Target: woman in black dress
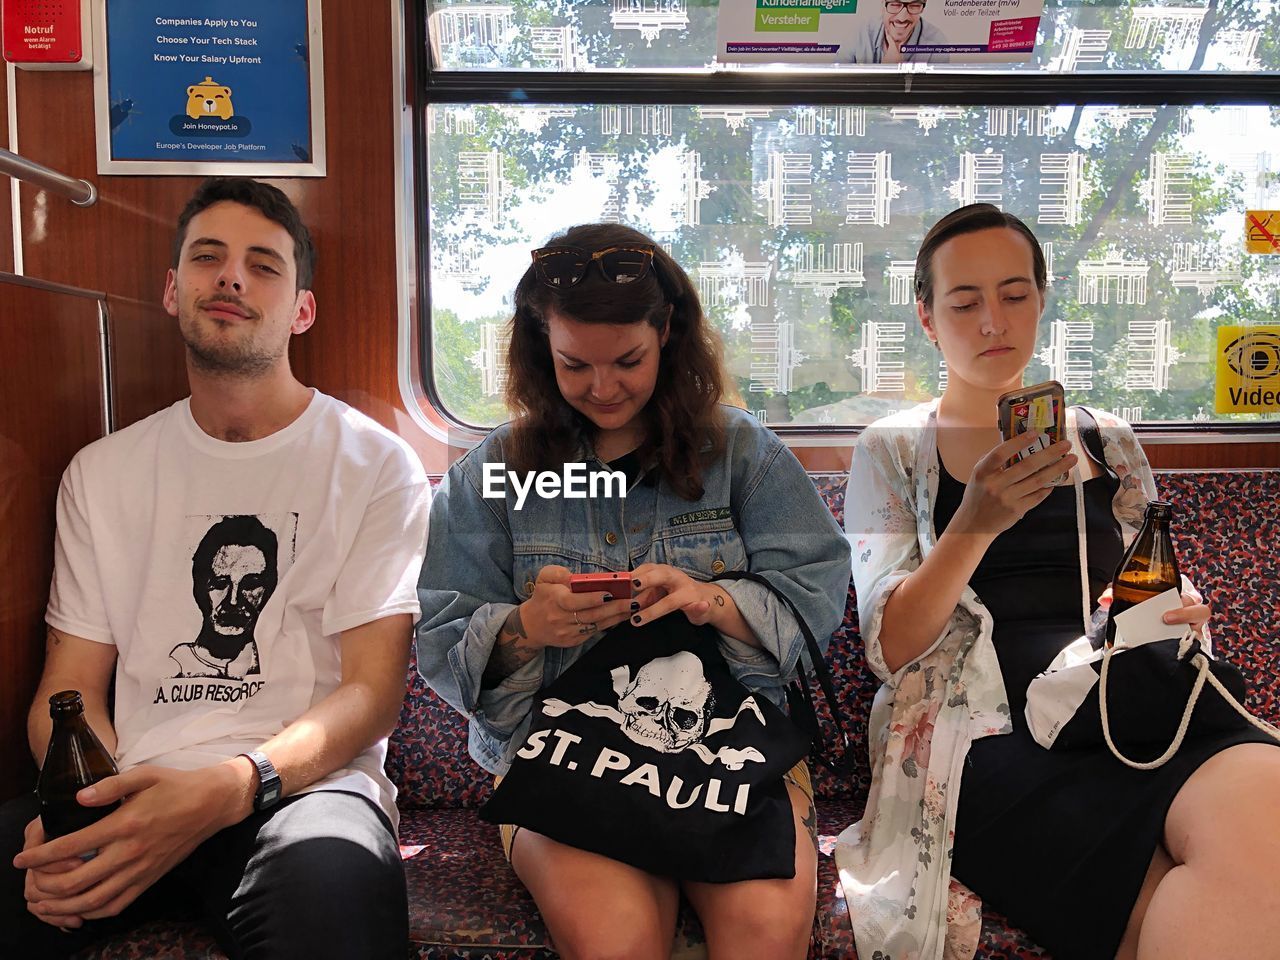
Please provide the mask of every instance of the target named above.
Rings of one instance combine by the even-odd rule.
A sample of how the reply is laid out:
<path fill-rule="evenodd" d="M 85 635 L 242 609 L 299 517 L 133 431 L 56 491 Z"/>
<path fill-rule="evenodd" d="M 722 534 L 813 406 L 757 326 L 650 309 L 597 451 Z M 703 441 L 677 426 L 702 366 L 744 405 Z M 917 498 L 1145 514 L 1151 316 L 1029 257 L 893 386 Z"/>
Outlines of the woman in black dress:
<path fill-rule="evenodd" d="M 1084 443 L 1074 428 L 1064 440 L 1007 469 L 1005 465 L 1027 439 L 1001 442 L 996 423 L 996 399 L 1020 385 L 1034 350 L 1047 280 L 1043 252 L 1026 224 L 988 204 L 957 209 L 932 227 L 917 257 L 917 309 L 923 328 L 948 362 L 949 383 L 936 408 L 936 496 L 914 506 L 921 517 L 931 511 L 935 543 L 889 594 L 874 643 L 893 676 L 933 650 L 959 605 L 984 608 L 1007 697 L 1012 731 L 975 730 L 964 765 L 954 823 L 952 875 L 1020 926 L 1059 960 L 1105 960 L 1109 958 L 1280 958 L 1280 754 L 1273 739 L 1254 728 L 1188 739 L 1170 762 L 1155 771 L 1134 770 L 1114 758 L 1105 746 L 1050 752 L 1031 740 L 1024 714 L 1027 686 L 1082 629 L 1082 592 L 1087 586 L 1089 610 L 1097 607 L 1124 549 L 1117 505 L 1154 496 L 1145 462 L 1127 426 L 1100 412 L 1072 411 L 1076 429 L 1097 417 L 1109 439 Z M 1164 617 L 1202 631 L 1211 611 L 1189 590 L 1182 609 Z M 1113 441 L 1141 466 L 1119 477 L 1108 464 Z M 858 497 L 859 460 L 857 456 L 848 497 Z"/>

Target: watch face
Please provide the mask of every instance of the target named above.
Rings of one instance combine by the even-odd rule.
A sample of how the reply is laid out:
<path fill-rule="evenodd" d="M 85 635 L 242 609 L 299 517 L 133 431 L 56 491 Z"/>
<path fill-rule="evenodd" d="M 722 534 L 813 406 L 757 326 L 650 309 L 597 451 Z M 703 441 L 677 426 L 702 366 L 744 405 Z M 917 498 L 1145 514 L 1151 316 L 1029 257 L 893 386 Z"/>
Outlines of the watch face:
<path fill-rule="evenodd" d="M 280 793 L 279 785 L 275 784 L 267 788 L 264 792 L 262 798 L 263 804 L 273 804 L 279 799 Z"/>

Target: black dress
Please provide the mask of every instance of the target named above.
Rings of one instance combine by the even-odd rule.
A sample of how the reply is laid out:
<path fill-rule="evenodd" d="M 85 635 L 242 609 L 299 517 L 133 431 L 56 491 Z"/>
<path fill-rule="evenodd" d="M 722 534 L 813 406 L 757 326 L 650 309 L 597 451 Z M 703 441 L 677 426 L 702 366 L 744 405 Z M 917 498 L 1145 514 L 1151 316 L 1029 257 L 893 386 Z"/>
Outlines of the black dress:
<path fill-rule="evenodd" d="M 969 583 L 994 618 L 993 641 L 1008 694 L 1013 733 L 976 739 L 969 750 L 959 794 L 952 870 L 955 877 L 1026 932 L 1058 960 L 1109 960 L 1114 957 L 1163 829 L 1166 814 L 1178 790 L 1199 765 L 1222 749 L 1244 742 L 1275 742 L 1252 728 L 1188 739 L 1170 761 L 1155 771 L 1134 770 L 1115 759 L 1104 745 L 1065 751 L 1044 749 L 1031 738 L 1025 719 L 1026 690 L 1031 680 L 1046 668 L 1058 652 L 1083 632 L 1074 489 L 1061 486 L 992 543 Z M 1120 530 L 1110 504 L 1119 482 L 1105 474 L 1083 483 L 1091 608 L 1111 577 L 1123 553 Z M 941 469 L 934 525 L 940 536 L 960 505 L 966 486 Z"/>

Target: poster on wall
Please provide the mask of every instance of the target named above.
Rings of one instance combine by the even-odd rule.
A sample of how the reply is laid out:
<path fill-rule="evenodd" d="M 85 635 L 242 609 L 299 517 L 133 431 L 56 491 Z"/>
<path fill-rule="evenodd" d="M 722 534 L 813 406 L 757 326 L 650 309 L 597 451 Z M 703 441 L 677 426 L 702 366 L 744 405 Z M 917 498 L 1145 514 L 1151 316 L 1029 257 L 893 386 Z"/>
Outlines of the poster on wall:
<path fill-rule="evenodd" d="M 1044 0 L 721 0 L 719 6 L 717 59 L 721 62 L 883 65 L 1012 62 L 1029 60 L 1034 48 Z"/>
<path fill-rule="evenodd" d="M 293 176 L 324 176 L 326 167 L 320 0 L 189 0 L 177 5 L 170 0 L 108 0 L 94 5 L 99 54 L 94 65 L 98 172 L 105 174 Z"/>

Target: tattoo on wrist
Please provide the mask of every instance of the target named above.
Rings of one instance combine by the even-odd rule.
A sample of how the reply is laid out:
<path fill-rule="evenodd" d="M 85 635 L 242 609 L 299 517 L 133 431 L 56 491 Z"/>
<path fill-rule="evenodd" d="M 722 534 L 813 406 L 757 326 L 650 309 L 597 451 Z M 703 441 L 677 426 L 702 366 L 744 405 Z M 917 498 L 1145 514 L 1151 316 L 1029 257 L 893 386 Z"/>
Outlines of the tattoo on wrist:
<path fill-rule="evenodd" d="M 522 666 L 532 660 L 536 653 L 535 649 L 528 645 L 528 636 L 521 617 L 520 607 L 516 607 L 511 613 L 500 629 L 496 642 L 482 676 L 482 689 L 491 689 Z"/>
<path fill-rule="evenodd" d="M 714 600 L 717 605 L 721 607 L 725 607 L 725 602 L 724 595 L 718 592 L 714 594 Z"/>

